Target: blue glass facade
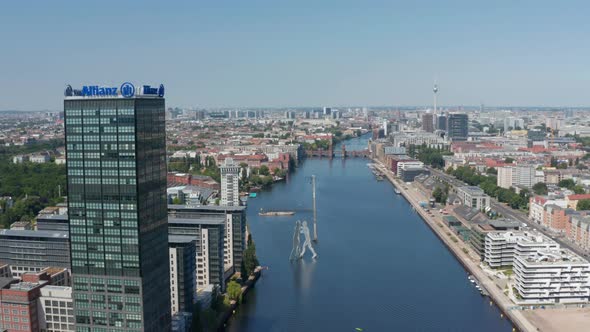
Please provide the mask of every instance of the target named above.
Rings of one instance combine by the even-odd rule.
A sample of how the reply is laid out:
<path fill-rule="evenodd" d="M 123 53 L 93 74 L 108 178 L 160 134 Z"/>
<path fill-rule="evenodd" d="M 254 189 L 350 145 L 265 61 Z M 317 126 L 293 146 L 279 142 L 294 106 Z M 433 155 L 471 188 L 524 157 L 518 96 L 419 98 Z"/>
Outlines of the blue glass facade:
<path fill-rule="evenodd" d="M 165 102 L 163 98 L 68 98 L 64 101 L 68 182 L 69 223 L 76 323 L 76 331 L 167 331 L 170 324 L 169 267 L 167 258 L 168 242 L 166 195 Z"/>

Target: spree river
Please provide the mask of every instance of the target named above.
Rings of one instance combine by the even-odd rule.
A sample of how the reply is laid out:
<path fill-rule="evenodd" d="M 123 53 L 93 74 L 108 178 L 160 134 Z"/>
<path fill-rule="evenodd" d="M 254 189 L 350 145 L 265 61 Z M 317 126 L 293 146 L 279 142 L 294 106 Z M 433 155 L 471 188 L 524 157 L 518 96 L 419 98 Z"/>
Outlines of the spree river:
<path fill-rule="evenodd" d="M 386 181 L 378 182 L 368 168 L 366 159 L 308 159 L 303 161 L 287 182 L 274 185 L 272 189 L 248 201 L 248 220 L 261 265 L 269 267 L 229 323 L 227 331 L 354 331 L 359 328 L 366 332 L 379 331 L 511 331 L 512 326 L 509 321 L 500 318 L 500 311 L 478 292 L 467 279 L 468 274 L 404 199 L 394 193 L 392 185 Z M 319 256 L 315 262 L 308 253 L 304 259 L 293 263 L 289 261 L 294 224 L 298 219 L 312 221 L 312 196 L 310 175 L 317 175 L 318 243 L 314 246 Z M 261 217 L 256 214 L 261 209 L 288 209 L 298 211 L 293 217 Z M 346 142 L 348 149 L 366 147 L 367 136 Z"/>

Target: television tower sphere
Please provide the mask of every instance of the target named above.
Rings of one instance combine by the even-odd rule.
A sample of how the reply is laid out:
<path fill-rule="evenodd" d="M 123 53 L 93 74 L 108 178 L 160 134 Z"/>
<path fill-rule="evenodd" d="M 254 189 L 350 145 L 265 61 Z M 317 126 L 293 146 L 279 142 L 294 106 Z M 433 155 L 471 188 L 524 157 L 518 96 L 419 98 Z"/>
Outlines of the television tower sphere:
<path fill-rule="evenodd" d="M 438 87 L 435 83 L 433 90 L 434 93 L 437 93 L 438 91 Z"/>

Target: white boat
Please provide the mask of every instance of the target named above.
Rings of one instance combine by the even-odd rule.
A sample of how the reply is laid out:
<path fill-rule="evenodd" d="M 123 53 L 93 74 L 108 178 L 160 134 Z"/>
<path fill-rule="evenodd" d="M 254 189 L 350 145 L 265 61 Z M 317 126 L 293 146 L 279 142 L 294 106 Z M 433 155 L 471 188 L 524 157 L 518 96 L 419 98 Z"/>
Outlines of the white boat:
<path fill-rule="evenodd" d="M 394 192 L 399 195 L 400 194 L 402 193 L 396 188 L 394 188 Z"/>

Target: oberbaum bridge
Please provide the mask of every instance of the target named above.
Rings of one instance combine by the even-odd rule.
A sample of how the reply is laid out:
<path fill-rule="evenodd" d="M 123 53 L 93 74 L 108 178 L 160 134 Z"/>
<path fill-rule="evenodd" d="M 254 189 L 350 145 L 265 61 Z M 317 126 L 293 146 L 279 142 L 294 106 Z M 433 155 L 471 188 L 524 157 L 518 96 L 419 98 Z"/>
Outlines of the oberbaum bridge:
<path fill-rule="evenodd" d="M 368 149 L 361 150 L 347 151 L 346 147 L 343 143 L 340 150 L 334 150 L 331 144 L 328 149 L 309 150 L 305 150 L 305 157 L 324 157 L 332 159 L 336 157 L 345 158 L 370 158 L 370 153 Z"/>

